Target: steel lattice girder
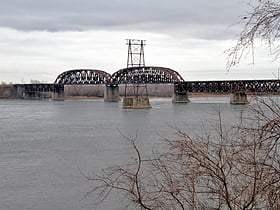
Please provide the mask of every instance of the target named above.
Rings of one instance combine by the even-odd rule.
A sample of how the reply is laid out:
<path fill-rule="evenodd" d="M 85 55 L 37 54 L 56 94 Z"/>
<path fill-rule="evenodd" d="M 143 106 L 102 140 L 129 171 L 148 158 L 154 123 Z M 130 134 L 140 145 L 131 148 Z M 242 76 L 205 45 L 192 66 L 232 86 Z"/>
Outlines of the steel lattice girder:
<path fill-rule="evenodd" d="M 216 93 L 227 93 L 237 91 L 245 91 L 255 93 L 253 92 L 258 92 L 275 93 L 280 91 L 280 81 L 278 80 L 239 80 L 233 81 L 235 80 L 231 80 L 227 81 L 190 81 L 182 83 L 182 87 L 183 85 L 187 92 Z"/>
<path fill-rule="evenodd" d="M 141 67 L 131 67 L 119 70 L 113 74 L 112 75 L 108 85 L 110 85 L 115 84 L 113 85 L 122 84 L 162 84 L 179 82 L 183 82 L 184 80 L 181 75 L 177 72 L 171 69 L 163 67 L 145 66 Z"/>
<path fill-rule="evenodd" d="M 60 74 L 56 79 L 54 83 L 55 84 L 73 85 L 77 85 L 96 84 L 106 84 L 109 80 L 111 76 L 110 74 L 104 71 L 99 70 L 87 69 L 78 69 L 76 70 L 72 70 L 66 71 Z"/>

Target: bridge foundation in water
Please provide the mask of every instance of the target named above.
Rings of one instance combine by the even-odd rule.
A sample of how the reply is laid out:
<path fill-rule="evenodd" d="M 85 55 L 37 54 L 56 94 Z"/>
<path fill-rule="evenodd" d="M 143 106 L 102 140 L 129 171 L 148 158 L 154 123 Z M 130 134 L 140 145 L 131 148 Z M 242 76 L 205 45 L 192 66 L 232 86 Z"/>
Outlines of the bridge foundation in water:
<path fill-rule="evenodd" d="M 247 98 L 247 94 L 243 91 L 238 91 L 240 92 L 235 92 L 230 94 L 230 104 L 239 105 L 244 105 L 249 103 Z"/>
<path fill-rule="evenodd" d="M 123 109 L 144 109 L 151 108 L 150 101 L 149 103 L 149 98 L 147 97 L 139 97 L 133 96 L 131 97 L 124 97 L 123 100 Z"/>
<path fill-rule="evenodd" d="M 173 93 L 172 96 L 172 102 L 175 103 L 187 103 L 191 101 L 189 100 L 187 94 L 181 94 Z"/>
<path fill-rule="evenodd" d="M 65 99 L 64 90 L 64 85 L 53 84 L 55 85 L 53 85 L 52 100 L 63 100 Z"/>
<path fill-rule="evenodd" d="M 64 100 L 65 98 L 64 92 L 53 92 L 52 95 L 52 100 Z"/>
<path fill-rule="evenodd" d="M 187 88 L 186 89 L 185 84 L 181 82 L 175 82 L 174 85 L 174 91 L 172 95 L 172 102 L 175 103 L 187 103 L 191 101 L 188 99 L 187 90 L 186 92 Z"/>
<path fill-rule="evenodd" d="M 106 84 L 104 91 L 104 101 L 107 102 L 118 102 L 120 101 L 119 94 L 119 86 L 115 85 L 109 85 L 107 86 Z"/>

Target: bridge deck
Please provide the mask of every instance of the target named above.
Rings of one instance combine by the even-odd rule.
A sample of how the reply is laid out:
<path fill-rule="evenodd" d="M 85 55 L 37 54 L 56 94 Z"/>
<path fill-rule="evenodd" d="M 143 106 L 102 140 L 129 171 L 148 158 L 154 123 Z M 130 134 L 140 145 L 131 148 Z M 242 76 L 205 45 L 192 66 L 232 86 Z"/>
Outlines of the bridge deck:
<path fill-rule="evenodd" d="M 181 83 L 176 83 L 175 86 L 175 92 L 182 92 L 186 91 L 188 93 L 229 93 L 239 91 L 245 91 L 248 93 L 279 93 L 280 91 L 280 80 L 229 80 L 227 81 L 186 81 L 180 84 Z"/>
<path fill-rule="evenodd" d="M 25 92 L 55 92 L 64 91 L 64 85 L 59 84 L 47 83 L 45 84 L 17 84 L 13 85 L 18 89 L 20 88 L 24 89 Z"/>
<path fill-rule="evenodd" d="M 174 82 L 174 92 L 179 94 L 196 93 L 230 93 L 238 91 L 245 91 L 248 93 L 280 93 L 280 80 L 230 80 L 226 81 L 196 81 Z M 47 84 L 19 84 L 13 85 L 18 89 L 24 89 L 24 92 L 30 92 L 28 93 L 37 92 L 64 92 L 64 84 L 56 84 L 51 83 Z"/>

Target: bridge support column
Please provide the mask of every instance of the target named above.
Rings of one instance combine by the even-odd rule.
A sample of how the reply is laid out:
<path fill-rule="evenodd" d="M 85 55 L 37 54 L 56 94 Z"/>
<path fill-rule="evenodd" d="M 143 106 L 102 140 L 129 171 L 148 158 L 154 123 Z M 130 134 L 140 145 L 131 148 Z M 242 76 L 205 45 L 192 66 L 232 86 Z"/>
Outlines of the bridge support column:
<path fill-rule="evenodd" d="M 64 92 L 53 92 L 52 95 L 52 100 L 64 100 L 65 98 Z"/>
<path fill-rule="evenodd" d="M 123 100 L 123 108 L 126 109 L 142 109 L 151 108 L 150 101 L 149 103 L 149 98 L 147 97 L 138 97 L 135 96 L 131 97 L 124 97 Z"/>
<path fill-rule="evenodd" d="M 24 91 L 23 93 L 23 97 L 24 99 L 35 100 L 41 99 L 40 94 L 40 92 L 34 91 Z"/>
<path fill-rule="evenodd" d="M 247 99 L 247 95 L 244 91 L 241 91 L 237 92 L 231 93 L 230 98 L 230 104 L 241 105 L 247 104 L 249 103 Z"/>
<path fill-rule="evenodd" d="M 189 101 L 187 94 L 187 88 L 185 83 L 179 82 L 175 82 L 174 85 L 174 93 L 172 95 L 172 102 L 175 103 L 188 103 Z"/>
<path fill-rule="evenodd" d="M 173 93 L 172 98 L 172 102 L 175 103 L 188 103 L 189 101 L 187 94 L 181 94 Z"/>
<path fill-rule="evenodd" d="M 61 85 L 54 84 L 53 88 L 52 99 L 53 100 L 63 100 L 65 99 L 64 90 L 64 85 L 59 84 Z"/>
<path fill-rule="evenodd" d="M 117 85 L 111 85 L 107 86 L 106 84 L 104 91 L 104 101 L 107 102 L 116 102 L 120 101 L 119 94 L 119 86 Z"/>

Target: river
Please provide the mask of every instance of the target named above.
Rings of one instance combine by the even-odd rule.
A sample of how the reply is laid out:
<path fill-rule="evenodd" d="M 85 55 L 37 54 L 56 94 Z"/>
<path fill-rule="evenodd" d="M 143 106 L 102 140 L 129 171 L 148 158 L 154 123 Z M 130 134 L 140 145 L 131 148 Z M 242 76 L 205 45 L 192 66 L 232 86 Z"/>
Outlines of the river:
<path fill-rule="evenodd" d="M 225 124 L 230 124 L 237 121 L 244 106 L 233 106 L 229 104 L 229 98 L 225 97 L 191 98 L 192 103 L 184 104 L 172 104 L 171 99 L 159 98 L 150 100 L 153 108 L 133 110 L 129 109 L 122 109 L 121 103 L 113 103 L 103 102 L 103 99 L 91 99 L 58 101 L 44 100 L 0 100 L 0 209 L 14 210 L 21 209 L 27 210 L 56 209 L 64 210 L 79 209 L 123 209 L 125 205 L 120 195 L 112 195 L 103 204 L 95 205 L 91 196 L 85 197 L 85 193 L 91 189 L 91 183 L 87 182 L 81 173 L 99 174 L 101 169 L 111 165 L 125 163 L 131 159 L 134 153 L 124 136 L 133 138 L 137 137 L 137 144 L 141 150 L 148 154 L 154 150 L 159 150 L 162 144 L 162 137 L 171 138 L 176 133 L 174 127 L 199 133 L 203 124 L 213 123 L 217 118 L 218 111 L 222 111 L 222 116 Z"/>

